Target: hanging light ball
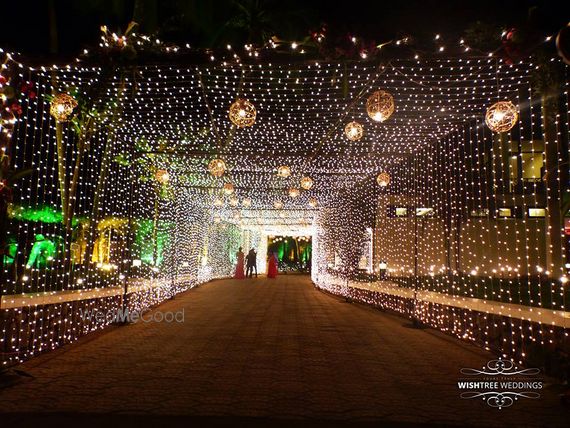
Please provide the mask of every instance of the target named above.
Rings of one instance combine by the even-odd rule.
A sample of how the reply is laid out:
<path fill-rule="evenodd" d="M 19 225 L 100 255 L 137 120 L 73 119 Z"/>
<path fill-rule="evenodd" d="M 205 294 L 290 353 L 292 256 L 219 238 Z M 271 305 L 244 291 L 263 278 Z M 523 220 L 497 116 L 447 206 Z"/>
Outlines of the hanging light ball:
<path fill-rule="evenodd" d="M 253 104 L 247 100 L 239 98 L 230 106 L 229 113 L 229 117 L 232 123 L 238 127 L 247 127 L 251 126 L 255 123 L 256 117 L 256 110 Z"/>
<path fill-rule="evenodd" d="M 295 198 L 299 196 L 300 192 L 300 190 L 299 189 L 295 187 L 291 187 L 290 189 L 289 187 L 288 193 L 290 197 Z"/>
<path fill-rule="evenodd" d="M 274 207 L 277 209 L 282 209 L 283 207 L 283 203 L 280 201 L 275 201 L 274 203 Z"/>
<path fill-rule="evenodd" d="M 54 97 L 51 103 L 50 110 L 50 114 L 59 122 L 66 122 L 69 118 L 73 111 L 77 106 L 77 102 L 74 98 L 69 95 L 65 94 L 59 94 Z"/>
<path fill-rule="evenodd" d="M 382 90 L 378 90 L 373 93 L 368 99 L 366 105 L 367 113 L 371 119 L 378 122 L 382 122 L 386 120 L 391 116 L 394 111 L 395 106 L 393 96 L 387 92 Z"/>
<path fill-rule="evenodd" d="M 13 130 L 17 120 L 13 112 L 7 107 L 0 112 L 0 130 L 5 131 L 9 131 Z"/>
<path fill-rule="evenodd" d="M 500 133 L 510 131 L 518 121 L 518 113 L 515 105 L 509 101 L 500 101 L 488 108 L 485 117 L 485 121 L 488 127 L 494 132 Z"/>
<path fill-rule="evenodd" d="M 363 135 L 363 126 L 359 123 L 355 121 L 352 121 L 347 124 L 345 128 L 345 134 L 350 141 L 357 141 L 361 139 Z"/>
<path fill-rule="evenodd" d="M 313 208 L 317 207 L 318 203 L 316 198 L 315 197 L 311 197 L 308 202 L 309 206 L 313 207 Z"/>
<path fill-rule="evenodd" d="M 287 178 L 291 175 L 291 171 L 290 167 L 286 166 L 280 166 L 277 171 L 277 175 L 282 178 Z"/>
<path fill-rule="evenodd" d="M 215 177 L 221 177 L 225 172 L 227 168 L 225 162 L 221 159 L 213 159 L 208 165 L 208 169 L 211 175 Z"/>
<path fill-rule="evenodd" d="M 234 196 L 235 197 L 230 198 L 229 202 L 230 206 L 235 207 L 238 205 L 239 205 L 239 200 L 238 198 Z"/>
<path fill-rule="evenodd" d="M 242 205 L 245 207 L 250 207 L 252 202 L 253 201 L 249 198 L 244 198 L 242 202 Z"/>
<path fill-rule="evenodd" d="M 377 183 L 382 187 L 387 187 L 390 182 L 390 175 L 386 172 L 381 172 L 377 177 Z"/>
<path fill-rule="evenodd" d="M 170 177 L 168 171 L 164 169 L 160 169 L 156 171 L 155 176 L 156 179 L 159 183 L 164 184 L 168 183 L 170 179 Z"/>
<path fill-rule="evenodd" d="M 232 194 L 234 191 L 234 186 L 233 184 L 228 182 L 224 184 L 223 189 L 224 193 L 228 195 Z"/>
<path fill-rule="evenodd" d="M 222 207 L 224 204 L 223 200 L 220 198 L 216 198 L 214 201 L 214 206 L 217 207 Z"/>
<path fill-rule="evenodd" d="M 216 223 L 220 223 L 221 221 L 221 217 L 217 215 L 214 218 L 214 222 Z"/>
<path fill-rule="evenodd" d="M 563 60 L 566 64 L 570 65 L 570 22 L 568 25 L 560 30 L 555 40 L 556 47 L 559 55 Z"/>
<path fill-rule="evenodd" d="M 310 190 L 313 187 L 314 183 L 314 182 L 310 177 L 306 176 L 300 180 L 300 184 L 302 188 L 306 190 Z"/>

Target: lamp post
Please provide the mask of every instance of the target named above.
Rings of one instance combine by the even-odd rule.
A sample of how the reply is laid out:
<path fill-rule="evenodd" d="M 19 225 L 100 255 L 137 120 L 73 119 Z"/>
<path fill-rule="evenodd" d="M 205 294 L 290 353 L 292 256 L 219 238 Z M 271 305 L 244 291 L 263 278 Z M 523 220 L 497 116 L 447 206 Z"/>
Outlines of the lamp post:
<path fill-rule="evenodd" d="M 387 268 L 387 264 L 385 261 L 381 261 L 379 264 L 378 269 L 379 267 L 380 278 L 381 280 L 385 280 L 387 275 L 386 274 Z"/>

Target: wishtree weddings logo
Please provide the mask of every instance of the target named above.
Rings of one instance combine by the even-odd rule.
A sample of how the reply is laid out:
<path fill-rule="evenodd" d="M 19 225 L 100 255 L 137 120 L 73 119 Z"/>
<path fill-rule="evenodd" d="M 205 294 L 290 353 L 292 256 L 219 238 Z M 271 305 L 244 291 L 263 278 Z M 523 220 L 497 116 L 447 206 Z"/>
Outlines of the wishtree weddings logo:
<path fill-rule="evenodd" d="M 102 311 L 96 309 L 92 310 L 84 310 L 80 308 L 79 313 L 81 320 L 99 323 L 134 323 L 141 321 L 146 323 L 151 322 L 162 322 L 171 323 L 175 322 L 180 323 L 184 322 L 184 307 L 181 311 L 175 312 L 170 311 L 166 312 L 158 310 L 153 312 L 148 308 L 140 310 L 132 310 L 120 308 Z"/>
<path fill-rule="evenodd" d="M 458 382 L 458 388 L 462 391 L 460 397 L 466 399 L 474 399 L 479 398 L 485 401 L 487 405 L 500 409 L 512 406 L 518 399 L 539 399 L 540 395 L 539 391 L 543 388 L 544 382 L 540 376 L 540 369 L 536 368 L 519 369 L 510 361 L 499 358 L 488 362 L 482 369 L 463 368 L 459 371 L 464 375 Z"/>

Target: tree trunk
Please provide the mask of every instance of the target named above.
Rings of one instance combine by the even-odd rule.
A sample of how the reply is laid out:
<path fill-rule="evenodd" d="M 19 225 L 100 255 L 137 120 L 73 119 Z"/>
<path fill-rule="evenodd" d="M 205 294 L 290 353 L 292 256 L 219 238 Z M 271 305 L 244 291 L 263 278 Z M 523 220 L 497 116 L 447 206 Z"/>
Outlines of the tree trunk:
<path fill-rule="evenodd" d="M 559 278 L 564 272 L 564 265 L 563 242 L 562 237 L 564 225 L 561 209 L 559 166 L 559 141 L 557 134 L 556 115 L 558 111 L 557 98 L 558 94 L 554 90 L 542 94 L 542 103 L 543 131 L 545 146 L 546 186 L 547 186 L 547 214 L 546 218 L 547 228 L 546 257 L 548 269 L 552 278 Z"/>
<path fill-rule="evenodd" d="M 105 149 L 101 163 L 97 186 L 95 191 L 88 232 L 84 263 L 89 264 L 91 259 L 94 245 L 96 227 L 99 219 L 99 209 L 101 194 L 104 192 L 109 167 L 111 162 L 112 155 L 115 142 L 115 126 L 122 110 L 123 97 L 125 90 L 125 81 L 123 75 L 117 96 L 117 102 L 114 107 L 111 122 L 106 140 Z"/>
<path fill-rule="evenodd" d="M 63 142 L 63 124 L 59 120 L 56 124 L 56 137 L 58 164 L 58 178 L 61 201 L 62 219 L 65 225 L 66 213 L 68 204 L 67 195 L 66 163 L 66 157 L 65 148 Z"/>
<path fill-rule="evenodd" d="M 159 202 L 160 186 L 157 182 L 155 185 L 155 196 L 154 207 L 153 230 L 152 236 L 153 250 L 153 265 L 157 267 L 157 253 L 158 251 L 157 246 L 158 228 L 159 206 Z"/>
<path fill-rule="evenodd" d="M 87 242 L 84 262 L 88 264 L 90 263 L 94 245 L 96 228 L 99 217 L 99 213 L 100 197 L 104 190 L 106 179 L 111 157 L 112 148 L 114 145 L 114 132 L 111 132 L 107 137 L 104 154 L 102 159 L 98 182 L 95 192 L 92 210 L 87 237 Z"/>
<path fill-rule="evenodd" d="M 91 117 L 89 117 L 86 122 L 85 127 L 80 136 L 77 148 L 78 153 L 75 162 L 73 176 L 71 182 L 67 199 L 67 205 L 64 214 L 64 222 L 66 233 L 71 234 L 72 222 L 76 205 L 75 201 L 81 166 L 81 163 L 86 144 L 90 138 L 93 125 L 93 121 Z"/>
<path fill-rule="evenodd" d="M 48 6 L 49 12 L 49 49 L 51 54 L 56 54 L 58 51 L 58 40 L 57 21 L 55 4 L 55 0 L 49 0 Z"/>

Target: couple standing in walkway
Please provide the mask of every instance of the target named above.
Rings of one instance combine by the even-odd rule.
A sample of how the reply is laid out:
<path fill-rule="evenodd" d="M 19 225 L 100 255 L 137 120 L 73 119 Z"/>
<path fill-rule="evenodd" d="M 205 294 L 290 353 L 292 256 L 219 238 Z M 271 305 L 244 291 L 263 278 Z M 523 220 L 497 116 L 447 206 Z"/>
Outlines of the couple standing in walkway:
<path fill-rule="evenodd" d="M 237 279 L 244 279 L 246 276 L 250 278 L 253 277 L 253 271 L 255 268 L 255 275 L 257 279 L 257 253 L 253 247 L 245 257 L 241 246 L 237 253 L 237 263 L 234 278 Z M 267 278 L 276 278 L 278 271 L 278 261 L 276 253 L 269 253 L 267 271 Z M 244 263 L 246 266 L 246 271 L 244 275 Z"/>
<path fill-rule="evenodd" d="M 244 279 L 246 276 L 252 279 L 253 275 L 253 271 L 255 268 L 255 275 L 257 279 L 257 253 L 253 247 L 245 257 L 244 254 L 241 247 L 240 247 L 237 254 L 237 262 L 236 269 L 234 277 L 236 279 Z M 244 275 L 244 262 L 245 260 L 246 270 Z"/>

